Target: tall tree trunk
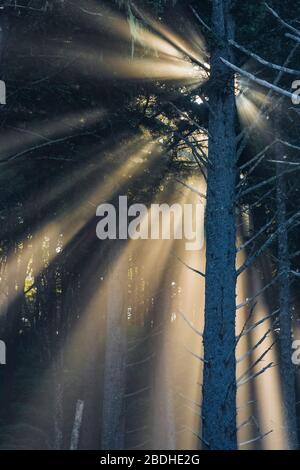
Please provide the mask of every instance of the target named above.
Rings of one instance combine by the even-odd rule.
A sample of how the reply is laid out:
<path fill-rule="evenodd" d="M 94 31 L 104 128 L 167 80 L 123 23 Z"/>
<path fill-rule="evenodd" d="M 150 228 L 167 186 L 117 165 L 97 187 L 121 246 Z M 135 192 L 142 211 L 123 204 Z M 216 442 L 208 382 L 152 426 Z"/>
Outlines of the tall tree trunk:
<path fill-rule="evenodd" d="M 170 349 L 165 345 L 163 345 L 158 358 L 159 362 L 156 367 L 154 402 L 154 425 L 153 448 L 155 450 L 176 450 L 176 429 L 175 424 L 174 401 L 172 383 L 171 370 Z"/>
<path fill-rule="evenodd" d="M 104 330 L 104 321 L 102 321 L 104 306 L 99 308 L 93 303 L 91 309 L 87 304 L 88 294 L 93 295 L 89 285 L 87 289 L 81 286 L 80 295 L 80 299 L 83 322 L 84 340 L 83 350 L 85 359 L 82 372 L 84 411 L 80 435 L 79 446 L 79 450 L 91 450 L 99 448 L 101 423 L 99 417 L 101 413 L 102 399 L 102 391 L 103 353 L 104 349 L 102 327 Z M 85 300 L 82 303 L 82 296 Z"/>
<path fill-rule="evenodd" d="M 280 327 L 279 344 L 283 407 L 283 412 L 285 423 L 288 447 L 291 451 L 298 449 L 297 417 L 296 410 L 296 384 L 295 369 L 291 359 L 293 351 L 292 346 L 292 319 L 290 305 L 290 267 L 288 237 L 288 231 L 286 223 L 287 218 L 286 215 L 287 211 L 286 202 L 287 198 L 286 191 L 286 182 L 285 177 L 282 173 L 283 167 L 282 163 L 276 163 L 277 181 L 276 193 L 277 205 L 277 221 L 279 229 L 278 238 L 278 271 L 280 276 L 279 285 L 279 321 Z M 276 144 L 276 158 L 282 161 L 283 150 L 281 144 Z"/>
<path fill-rule="evenodd" d="M 125 409 L 124 404 L 125 396 L 126 374 L 126 305 L 125 296 L 127 292 L 128 276 L 125 264 L 124 256 L 120 256 L 117 260 L 112 262 L 113 266 L 108 276 L 107 297 L 106 342 L 104 373 L 104 390 L 103 403 L 102 426 L 102 443 L 101 448 L 107 450 L 119 450 L 124 449 L 125 443 Z"/>
<path fill-rule="evenodd" d="M 206 218 L 206 238 L 207 242 L 206 255 L 205 319 L 204 342 L 205 360 L 203 382 L 203 441 L 210 449 L 235 449 L 237 445 L 236 420 L 236 364 L 235 355 L 236 269 L 235 264 L 236 256 L 235 189 L 236 170 L 235 121 L 236 113 L 234 91 L 234 80 L 231 74 L 221 61 L 220 57 L 232 61 L 230 47 L 223 39 L 228 40 L 234 37 L 234 21 L 230 11 L 230 0 L 213 0 L 212 23 L 212 30 L 215 40 L 211 60 L 209 132 L 211 136 L 209 143 L 209 161 Z"/>
<path fill-rule="evenodd" d="M 0 73 L 0 80 L 3 80 L 2 69 L 2 65 L 7 43 L 8 37 L 9 28 L 9 24 L 7 16 L 0 10 L 0 68 L 1 66 Z M 4 83 L 4 88 L 3 86 L 3 82 L 1 83 L 0 84 L 0 111 L 2 106 L 1 105 L 6 104 L 6 88 Z"/>
<path fill-rule="evenodd" d="M 6 15 L 0 11 L 0 65 L 2 64 L 3 58 L 4 55 L 7 42 L 9 29 L 9 24 L 8 19 Z"/>
<path fill-rule="evenodd" d="M 4 370 L 3 391 L 3 398 L 4 408 L 3 406 L 4 415 L 8 420 L 11 416 L 12 412 L 14 384 L 18 353 L 18 349 L 19 331 L 22 311 L 24 300 L 24 289 L 29 259 L 28 241 L 24 235 L 23 249 L 13 240 L 13 236 L 18 216 L 17 209 L 10 208 L 8 215 L 8 220 L 9 232 L 12 238 L 8 243 L 8 257 L 9 261 L 7 264 L 7 292 L 8 306 L 6 314 L 5 323 L 4 340 L 6 345 L 7 355 L 7 363 Z M 19 263 L 17 262 L 19 257 Z"/>
<path fill-rule="evenodd" d="M 53 389 L 54 393 L 53 402 L 53 449 L 58 450 L 62 450 L 63 440 L 63 418 L 64 420 L 63 411 L 63 404 L 64 390 L 63 383 L 61 358 L 59 357 L 54 359 L 53 370 Z M 61 355 L 59 351 L 59 356 Z"/>
<path fill-rule="evenodd" d="M 154 323 L 155 327 L 163 329 L 162 334 L 155 336 L 154 343 L 154 349 L 156 353 L 154 369 L 155 373 L 154 379 L 153 408 L 153 450 L 172 450 L 176 449 L 175 402 L 174 404 L 172 373 L 172 361 L 173 355 L 170 330 L 171 326 L 171 294 L 170 290 L 171 280 L 165 272 L 165 276 L 160 285 L 160 291 L 157 296 L 156 301 L 156 307 Z"/>
<path fill-rule="evenodd" d="M 78 448 L 80 434 L 83 416 L 84 410 L 84 401 L 80 400 L 77 400 L 76 404 L 76 408 L 74 422 L 71 435 L 71 439 L 70 450 L 77 450 Z"/>

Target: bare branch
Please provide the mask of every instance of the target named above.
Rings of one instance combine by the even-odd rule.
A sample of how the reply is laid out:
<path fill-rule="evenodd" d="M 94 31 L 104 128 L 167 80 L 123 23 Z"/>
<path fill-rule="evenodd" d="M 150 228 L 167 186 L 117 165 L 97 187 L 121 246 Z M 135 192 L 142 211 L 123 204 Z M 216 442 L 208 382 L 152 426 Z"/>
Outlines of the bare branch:
<path fill-rule="evenodd" d="M 198 195 L 202 198 L 206 199 L 206 195 L 203 193 L 202 193 L 192 186 L 187 183 L 183 181 L 178 178 L 175 178 L 175 180 Z"/>
<path fill-rule="evenodd" d="M 244 335 L 245 329 L 251 318 L 255 310 L 257 303 L 256 303 L 251 307 L 250 312 L 245 321 L 240 333 L 236 338 L 234 351 L 231 352 L 235 352 L 237 346 L 242 336 Z"/>
<path fill-rule="evenodd" d="M 207 364 L 209 362 L 206 360 L 201 356 L 197 354 L 192 351 L 186 346 L 184 345 L 185 350 L 189 353 L 195 358 L 201 361 L 202 362 Z"/>
<path fill-rule="evenodd" d="M 279 309 L 276 310 L 270 314 L 266 316 L 260 320 L 258 321 L 253 325 L 246 330 L 246 329 L 242 332 L 241 337 L 247 335 L 257 327 L 259 326 L 269 319 L 273 318 L 273 317 L 279 313 Z"/>
<path fill-rule="evenodd" d="M 300 250 L 297 251 L 290 255 L 290 259 L 292 259 L 299 256 L 300 254 Z"/>
<path fill-rule="evenodd" d="M 248 268 L 256 258 L 262 254 L 272 243 L 276 238 L 278 234 L 282 228 L 282 226 L 279 226 L 276 230 L 254 254 L 248 257 L 248 258 L 245 262 L 237 271 L 237 276 L 238 276 Z M 290 227 L 300 214 L 300 210 L 292 216 L 287 220 L 285 226 Z"/>
<path fill-rule="evenodd" d="M 300 163 L 287 161 L 273 160 L 267 160 L 268 162 L 273 163 L 280 164 L 284 164 L 290 166 L 300 166 Z"/>
<path fill-rule="evenodd" d="M 85 132 L 63 137 L 58 139 L 48 141 L 34 146 L 26 149 L 18 153 L 2 159 L 0 159 L 0 164 L 4 164 L 15 160 L 31 152 L 39 149 L 44 148 L 53 144 L 61 143 L 72 139 L 78 137 L 87 135 L 91 135 L 91 133 L 89 132 Z"/>
<path fill-rule="evenodd" d="M 290 143 L 290 142 L 279 139 L 277 139 L 277 142 L 282 144 L 283 145 L 288 147 L 289 148 L 300 151 L 300 146 Z"/>
<path fill-rule="evenodd" d="M 234 65 L 225 59 L 221 57 L 221 61 L 226 65 L 237 73 L 262 86 L 268 89 L 273 91 L 278 94 L 285 96 L 291 99 L 293 98 L 293 94 L 290 92 L 277 86 L 270 83 L 265 80 L 257 78 L 256 76 Z"/>
<path fill-rule="evenodd" d="M 205 29 L 211 33 L 212 33 L 212 32 L 211 28 L 207 25 L 197 12 L 191 5 L 190 7 L 195 16 L 199 22 Z"/>
<path fill-rule="evenodd" d="M 266 3 L 265 4 L 265 5 L 269 12 L 284 26 L 296 34 L 300 36 L 300 31 L 292 26 L 280 17 L 277 12 L 273 9 Z"/>
<path fill-rule="evenodd" d="M 268 104 L 268 100 L 272 95 L 272 90 L 269 91 L 266 97 L 266 101 L 263 103 L 259 109 L 258 116 L 249 127 L 245 127 L 244 131 L 242 131 L 240 135 L 237 143 L 241 142 L 237 152 L 237 160 L 239 159 L 243 152 L 246 147 L 249 138 L 254 129 L 258 126 L 259 118 L 265 113 L 269 106 Z M 285 68 L 289 64 L 295 52 L 298 48 L 300 44 L 296 44 L 293 48 L 289 53 L 283 65 Z M 277 75 L 273 83 L 274 85 L 278 85 L 283 75 L 283 73 L 281 70 Z"/>
<path fill-rule="evenodd" d="M 273 145 L 277 143 L 277 139 L 271 143 L 269 144 L 257 154 L 252 158 L 241 166 L 240 165 L 240 170 L 244 170 L 250 166 L 254 163 L 272 147 Z"/>
<path fill-rule="evenodd" d="M 190 403 L 199 408 L 203 408 L 202 407 L 200 403 L 198 403 L 190 398 L 181 393 L 177 392 L 176 393 L 177 395 L 184 400 Z"/>
<path fill-rule="evenodd" d="M 237 310 L 246 306 L 250 304 L 258 297 L 270 287 L 277 282 L 280 276 L 280 274 L 279 274 L 274 278 L 267 284 L 257 292 L 252 297 L 245 300 L 246 301 L 242 303 L 237 305 L 236 308 Z"/>
<path fill-rule="evenodd" d="M 263 373 L 269 369 L 274 366 L 274 363 L 272 362 L 270 363 L 262 369 L 256 373 L 252 375 L 243 381 L 238 384 L 237 386 L 239 387 L 245 384 L 263 374 Z"/>
<path fill-rule="evenodd" d="M 273 432 L 273 430 L 270 431 L 265 433 L 266 434 L 260 435 L 250 440 L 246 441 L 243 442 L 238 445 L 243 446 L 244 446 L 263 439 L 267 436 Z"/>
<path fill-rule="evenodd" d="M 210 444 L 199 435 L 199 433 L 190 428 L 186 425 L 184 427 L 188 430 L 194 435 L 208 448 L 210 448 Z"/>
<path fill-rule="evenodd" d="M 244 190 L 240 195 L 240 197 L 242 197 L 253 192 L 262 187 L 271 183 L 272 183 L 277 180 L 278 176 L 276 175 L 274 176 L 269 178 L 249 188 Z M 286 170 L 281 173 L 281 175 L 286 175 L 295 171 L 298 171 L 300 167 L 293 167 L 293 168 Z"/>
<path fill-rule="evenodd" d="M 247 376 L 247 374 L 257 366 L 265 357 L 273 347 L 276 343 L 276 341 L 274 341 L 269 348 L 266 349 L 252 365 L 237 379 L 237 383 L 239 383 L 243 377 Z"/>
<path fill-rule="evenodd" d="M 259 340 L 258 342 L 245 353 L 239 358 L 237 359 L 237 363 L 241 363 L 241 362 L 255 351 L 265 340 L 268 336 L 269 334 L 272 330 L 270 327 Z"/>
<path fill-rule="evenodd" d="M 300 43 L 300 37 L 287 33 L 286 32 L 285 36 L 290 38 L 299 43 Z"/>
<path fill-rule="evenodd" d="M 132 367 L 134 367 L 138 365 L 143 364 L 150 361 L 155 357 L 155 355 L 153 352 L 152 354 L 145 358 L 145 359 L 132 363 L 128 363 L 126 366 L 127 368 Z"/>
<path fill-rule="evenodd" d="M 131 397 L 136 396 L 145 392 L 151 390 L 152 387 L 145 387 L 143 388 L 131 393 L 125 394 L 125 398 L 127 398 Z"/>
<path fill-rule="evenodd" d="M 284 73 L 290 74 L 292 75 L 299 76 L 300 72 L 300 70 L 297 70 L 278 65 L 267 61 L 258 55 L 250 51 L 244 47 L 232 40 L 229 41 L 229 42 L 244 53 L 257 61 L 263 65 L 264 65 L 277 71 L 281 71 Z"/>
<path fill-rule="evenodd" d="M 203 277 L 205 278 L 205 274 L 198 270 L 190 266 L 186 263 L 174 253 L 173 254 L 178 260 L 179 261 L 186 267 L 197 274 L 198 274 Z"/>
<path fill-rule="evenodd" d="M 201 126 L 185 112 L 181 111 L 175 104 L 170 101 L 168 101 L 168 105 L 169 103 L 179 114 L 190 122 L 199 130 L 210 136 L 208 130 Z"/>
<path fill-rule="evenodd" d="M 186 317 L 182 311 L 178 310 L 179 315 L 180 315 L 193 331 L 198 335 L 202 337 L 203 337 L 203 333 L 201 332 L 197 329 L 195 327 L 191 321 Z"/>
<path fill-rule="evenodd" d="M 271 220 L 267 222 L 264 226 L 262 226 L 260 230 L 256 232 L 254 236 L 245 242 L 237 248 L 237 252 L 239 252 L 243 250 L 250 244 L 253 242 L 262 234 L 272 225 L 274 221 L 276 216 L 274 215 L 271 219 Z"/>

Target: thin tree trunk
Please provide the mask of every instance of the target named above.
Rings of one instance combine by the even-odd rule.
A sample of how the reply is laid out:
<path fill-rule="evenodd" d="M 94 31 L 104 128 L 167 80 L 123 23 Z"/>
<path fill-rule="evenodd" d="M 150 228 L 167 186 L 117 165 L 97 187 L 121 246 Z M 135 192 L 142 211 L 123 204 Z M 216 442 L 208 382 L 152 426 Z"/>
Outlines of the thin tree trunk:
<path fill-rule="evenodd" d="M 286 215 L 287 211 L 286 202 L 287 201 L 285 176 L 282 174 L 283 166 L 280 162 L 276 164 L 277 179 L 277 186 L 276 191 L 279 233 L 278 236 L 278 270 L 280 275 L 279 290 L 279 307 L 280 311 L 279 316 L 280 329 L 279 342 L 281 376 L 283 404 L 283 409 L 288 447 L 291 451 L 298 449 L 297 419 L 296 408 L 296 389 L 295 370 L 291 360 L 293 351 L 292 346 L 292 318 L 290 306 L 290 262 L 289 257 L 288 234 L 286 223 Z M 282 147 L 280 143 L 276 147 L 277 159 L 282 161 Z"/>
<path fill-rule="evenodd" d="M 104 373 L 104 390 L 103 403 L 102 426 L 102 443 L 101 448 L 108 450 L 119 450 L 124 449 L 125 443 L 125 408 L 124 404 L 125 396 L 126 368 L 126 313 L 125 290 L 127 293 L 127 270 L 123 260 L 120 259 L 115 262 L 108 279 L 107 296 L 106 343 Z"/>
<path fill-rule="evenodd" d="M 9 24 L 7 16 L 3 13 L 0 12 L 0 64 L 2 63 L 5 52 L 6 45 L 7 43 L 9 28 Z"/>
<path fill-rule="evenodd" d="M 8 306 L 5 321 L 5 331 L 4 336 L 7 352 L 7 363 L 4 370 L 3 391 L 4 415 L 9 419 L 12 413 L 12 400 L 15 376 L 17 360 L 18 350 L 19 329 L 24 299 L 24 289 L 27 270 L 29 259 L 29 252 L 27 249 L 28 242 L 25 237 L 24 242 L 23 250 L 21 250 L 17 243 L 13 241 L 9 242 L 8 256 L 10 261 L 7 265 L 7 290 Z M 12 235 L 15 227 L 15 221 L 17 214 L 11 209 L 8 216 L 8 222 Z M 17 264 L 18 257 L 20 257 L 20 262 Z"/>
<path fill-rule="evenodd" d="M 0 80 L 3 81 L 2 69 L 2 65 L 6 48 L 8 38 L 9 28 L 9 22 L 7 17 L 0 9 L 0 65 L 1 69 L 0 76 Z M 6 89 L 5 85 L 2 81 L 0 84 L 0 112 L 2 107 L 1 105 L 5 105 L 6 103 Z"/>
<path fill-rule="evenodd" d="M 154 423 L 153 450 L 176 450 L 176 433 L 174 407 L 174 402 L 171 373 L 171 361 L 169 357 L 170 350 L 164 345 L 158 358 L 160 362 L 157 366 L 155 381 Z"/>
<path fill-rule="evenodd" d="M 236 275 L 235 263 L 236 258 L 235 189 L 236 170 L 235 125 L 235 112 L 234 81 L 232 75 L 221 62 L 220 57 L 233 61 L 228 43 L 216 39 L 211 59 L 211 79 L 209 130 L 211 137 L 209 143 L 209 161 L 206 218 L 206 269 L 204 345 L 205 359 L 203 382 L 203 441 L 210 449 L 235 449 L 237 445 L 236 418 L 236 366 L 235 353 Z M 215 37 L 229 39 L 234 39 L 234 22 L 230 12 L 230 0 L 213 0 L 212 30 Z"/>
<path fill-rule="evenodd" d="M 82 423 L 84 408 L 84 401 L 80 400 L 77 400 L 76 407 L 74 422 L 72 431 L 71 435 L 71 439 L 70 450 L 77 450 L 79 442 L 80 434 Z"/>
<path fill-rule="evenodd" d="M 61 363 L 60 358 L 56 358 L 54 362 L 53 368 L 54 394 L 54 413 L 53 417 L 54 433 L 54 439 L 53 446 L 55 450 L 61 450 L 63 443 L 63 401 L 64 389 L 62 381 L 62 376 Z"/>
<path fill-rule="evenodd" d="M 165 277 L 160 286 L 160 292 L 157 296 L 156 301 L 156 308 L 154 324 L 157 328 L 162 328 L 163 332 L 154 338 L 154 350 L 156 351 L 155 364 L 153 403 L 153 450 L 176 450 L 176 432 L 174 403 L 172 373 L 171 373 L 173 353 L 171 345 L 169 330 L 171 326 L 171 312 L 170 314 L 171 305 L 170 300 L 171 296 L 170 287 L 171 281 L 165 273 Z M 164 325 L 168 325 L 167 329 Z"/>

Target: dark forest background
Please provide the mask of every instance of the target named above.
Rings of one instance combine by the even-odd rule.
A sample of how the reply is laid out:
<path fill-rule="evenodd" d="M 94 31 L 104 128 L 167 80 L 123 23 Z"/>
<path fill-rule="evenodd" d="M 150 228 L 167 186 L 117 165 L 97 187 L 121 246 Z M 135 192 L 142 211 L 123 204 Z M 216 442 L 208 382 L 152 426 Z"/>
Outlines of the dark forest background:
<path fill-rule="evenodd" d="M 126 194 L 130 203 L 172 202 L 198 198 L 197 193 L 181 182 L 201 179 L 200 192 L 206 178 L 208 113 L 209 106 L 201 94 L 210 93 L 211 80 L 196 85 L 188 83 L 182 70 L 178 76 L 161 70 L 164 59 L 159 49 L 150 50 L 138 40 L 138 27 L 154 30 L 139 14 L 139 7 L 171 30 L 188 47 L 182 51 L 187 64 L 194 63 L 185 50 L 196 51 L 201 43 L 209 50 L 215 38 L 192 12 L 191 5 L 208 25 L 211 21 L 211 1 L 135 1 L 136 10 L 125 1 L 1 1 L 0 6 L 0 79 L 6 81 L 7 104 L 0 107 L 0 211 L 1 227 L 0 250 L 0 338 L 7 346 L 7 364 L 0 367 L 0 449 L 117 449 L 200 448 L 204 445 L 201 439 L 201 339 L 198 333 L 203 325 L 203 278 L 188 267 L 202 271 L 205 259 L 204 250 L 185 258 L 180 243 L 159 245 L 154 241 L 100 241 L 96 236 L 96 207 L 105 201 L 118 205 L 118 195 Z M 279 157 L 289 162 L 284 180 L 285 215 L 288 221 L 288 276 L 289 316 L 294 325 L 293 341 L 299 339 L 299 192 L 299 106 L 242 76 L 236 86 L 244 89 L 244 99 L 253 102 L 252 108 L 264 107 L 263 123 L 250 129 L 258 114 L 241 110 L 236 125 L 240 153 L 237 186 L 240 197 L 237 212 L 238 236 L 247 256 L 258 255 L 241 293 L 244 316 L 260 302 L 254 289 L 262 288 L 264 317 L 268 316 L 268 325 L 261 335 L 271 339 L 274 354 L 279 357 L 280 327 L 277 316 L 281 281 L 278 260 L 278 183 L 283 168 L 275 164 Z M 300 70 L 299 52 L 293 39 L 285 35 L 285 28 L 266 8 L 264 1 L 254 0 L 250 2 L 235 1 L 236 41 L 270 62 L 283 65 L 291 53 L 288 68 Z M 251 369 L 247 376 L 261 382 L 257 389 L 250 380 L 244 398 L 250 408 L 249 416 L 240 422 L 239 432 L 245 448 L 264 448 L 264 434 L 273 431 L 271 423 L 263 421 L 263 399 L 277 393 L 276 381 L 250 376 L 268 365 L 268 361 Z M 236 49 L 235 63 L 257 77 L 273 83 L 279 73 Z M 268 2 L 288 24 L 300 29 L 300 1 L 272 1 Z M 300 77 L 282 74 L 277 83 L 282 89 L 291 90 L 292 81 Z M 244 352 L 257 353 L 256 339 L 250 330 Z M 266 437 L 269 447 L 281 447 L 282 439 L 271 434 Z M 299 402 L 299 388 L 295 383 L 296 402 Z M 286 143 L 273 145 L 274 137 Z M 295 415 L 299 429 L 298 406 Z"/>

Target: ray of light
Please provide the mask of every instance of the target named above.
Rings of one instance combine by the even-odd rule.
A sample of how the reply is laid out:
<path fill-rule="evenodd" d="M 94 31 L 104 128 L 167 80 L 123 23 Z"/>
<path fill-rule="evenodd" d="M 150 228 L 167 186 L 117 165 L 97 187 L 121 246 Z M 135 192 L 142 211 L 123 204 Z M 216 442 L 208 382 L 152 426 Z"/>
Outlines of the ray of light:
<path fill-rule="evenodd" d="M 236 79 L 235 89 L 236 87 L 236 101 L 238 113 L 241 123 L 245 126 L 251 125 L 255 122 L 257 122 L 257 127 L 262 128 L 264 131 L 267 127 L 267 121 L 266 116 L 260 114 L 260 109 L 271 106 L 272 102 L 270 96 L 262 91 L 259 87 L 252 83 L 242 78 Z M 249 68 L 249 64 L 245 64 L 245 69 Z"/>
<path fill-rule="evenodd" d="M 184 366 L 187 360 L 185 346 L 192 348 L 196 354 L 201 348 L 201 340 L 180 321 L 178 314 L 178 309 L 185 310 L 190 318 L 200 329 L 203 325 L 200 313 L 200 308 L 204 293 L 203 286 L 199 285 L 199 277 L 190 271 L 173 256 L 174 251 L 197 268 L 199 264 L 199 252 L 194 252 L 186 256 L 184 240 L 175 241 L 171 240 L 129 240 L 114 261 L 109 263 L 109 270 L 100 283 L 98 278 L 95 279 L 95 292 L 81 317 L 66 346 L 67 355 L 71 356 L 73 373 L 82 375 L 82 371 L 85 367 L 85 355 L 80 346 L 85 344 L 88 331 L 100 339 L 102 329 L 101 328 L 106 309 L 105 304 L 105 296 L 112 278 L 119 272 L 127 272 L 129 268 L 129 260 L 133 257 L 137 266 L 142 266 L 144 275 L 143 283 L 152 286 L 148 295 L 152 295 L 155 303 L 160 298 L 154 330 L 162 329 L 161 337 L 159 343 L 163 346 L 159 354 L 159 366 L 155 373 L 165 375 L 167 365 L 168 379 L 160 383 L 153 392 L 154 403 L 163 403 L 167 395 L 170 399 L 176 395 L 174 388 L 177 382 L 177 396 L 169 412 L 175 420 L 176 413 L 175 404 L 178 399 L 178 393 L 190 399 L 199 401 L 199 378 L 201 374 L 201 368 L 197 359 L 191 359 L 193 375 Z M 184 432 L 175 433 L 179 423 L 168 424 L 176 427 L 172 432 L 176 434 L 175 438 L 183 448 L 187 444 L 189 448 L 196 448 L 195 438 L 192 431 L 197 429 L 200 417 L 191 410 L 190 403 L 187 402 L 181 417 L 180 428 L 184 428 Z M 198 195 L 179 185 L 180 195 L 176 197 L 176 201 L 182 203 L 198 203 Z M 165 270 L 171 267 L 174 272 L 168 286 L 164 280 Z M 178 376 L 178 367 L 177 356 L 171 356 L 174 349 L 180 350 L 181 377 Z M 200 263 L 202 269 L 204 264 L 203 256 Z M 170 297 L 170 284 L 174 294 Z M 127 286 L 122 276 L 122 286 Z M 159 416 L 154 413 L 155 419 L 159 421 Z M 94 279 L 89 274 L 88 278 Z M 167 364 L 162 358 L 167 359 Z"/>
<path fill-rule="evenodd" d="M 280 378 L 278 366 L 278 357 L 275 343 L 272 347 L 275 340 L 273 318 L 268 318 L 240 340 L 237 349 L 237 359 L 245 358 L 237 366 L 237 377 L 245 381 L 271 363 L 274 367 L 267 369 L 264 373 L 240 386 L 238 390 L 238 414 L 239 444 L 250 441 L 249 445 L 242 445 L 240 449 L 250 449 L 261 448 L 266 450 L 286 448 L 286 439 L 283 424 Z M 259 277 L 257 271 L 252 270 L 242 274 L 238 281 L 237 291 L 238 295 L 237 300 L 240 305 L 261 290 L 264 282 Z M 256 307 L 245 327 L 245 331 L 271 314 L 263 294 L 256 299 Z M 240 334 L 251 311 L 252 302 L 237 311 L 237 336 Z M 242 264 L 245 257 L 244 253 L 240 253 L 237 262 Z M 266 335 L 265 340 L 251 352 L 248 352 Z M 268 349 L 269 351 L 255 367 L 253 365 Z M 263 439 L 252 442 L 252 440 L 271 432 Z"/>
<path fill-rule="evenodd" d="M 82 64 L 88 65 L 95 75 L 108 77 L 113 76 L 117 78 L 154 79 L 182 81 L 187 84 L 195 84 L 205 81 L 208 77 L 202 68 L 193 65 L 190 58 L 199 64 L 204 64 L 206 55 L 203 38 L 198 35 L 198 45 L 202 43 L 203 47 L 194 47 L 174 33 L 170 29 L 143 12 L 139 12 L 144 23 L 133 16 L 131 8 L 129 18 L 114 11 L 101 7 L 94 2 L 90 2 L 84 8 L 80 8 L 79 14 L 82 21 L 87 21 L 89 26 L 109 37 L 116 38 L 119 42 L 108 50 L 102 42 L 101 48 L 86 47 L 81 44 L 71 44 L 69 49 L 64 50 L 64 54 L 70 57 L 73 66 L 82 68 Z M 128 52 L 131 47 L 131 57 L 124 50 L 124 42 L 128 44 Z M 197 45 L 194 31 L 192 42 Z M 76 58 L 76 63 L 71 59 Z"/>
<path fill-rule="evenodd" d="M 205 62 L 205 59 L 208 55 L 206 48 L 205 41 L 203 37 L 199 32 L 195 30 L 191 24 L 189 24 L 189 35 L 192 40 L 190 43 L 182 37 L 178 36 L 177 34 L 170 30 L 170 28 L 155 19 L 154 17 L 138 8 L 133 4 L 134 8 L 138 13 L 140 17 L 158 33 L 177 48 L 177 50 L 182 52 L 193 59 L 198 63 L 202 63 L 209 67 Z"/>
<path fill-rule="evenodd" d="M 132 154 L 127 154 L 125 161 L 97 187 L 93 187 L 86 193 L 68 207 L 68 213 L 63 210 L 50 222 L 45 223 L 30 239 L 30 243 L 26 245 L 23 252 L 23 256 L 27 259 L 28 251 L 35 260 L 35 267 L 36 271 L 35 275 L 43 269 L 44 265 L 44 260 L 39 258 L 38 254 L 41 246 L 47 240 L 52 240 L 56 242 L 60 239 L 61 244 L 57 252 L 53 251 L 48 263 L 51 263 L 55 257 L 62 251 L 94 215 L 98 204 L 109 201 L 109 200 L 122 184 L 145 170 L 150 163 L 150 160 L 159 156 L 159 149 L 156 142 L 141 140 L 133 145 L 134 149 L 131 149 Z M 13 253 L 7 261 L 6 266 L 7 270 L 13 270 L 17 269 L 18 259 Z M 13 302 L 17 294 L 17 290 L 10 295 L 9 302 Z M 152 158 L 149 158 L 150 153 Z"/>

